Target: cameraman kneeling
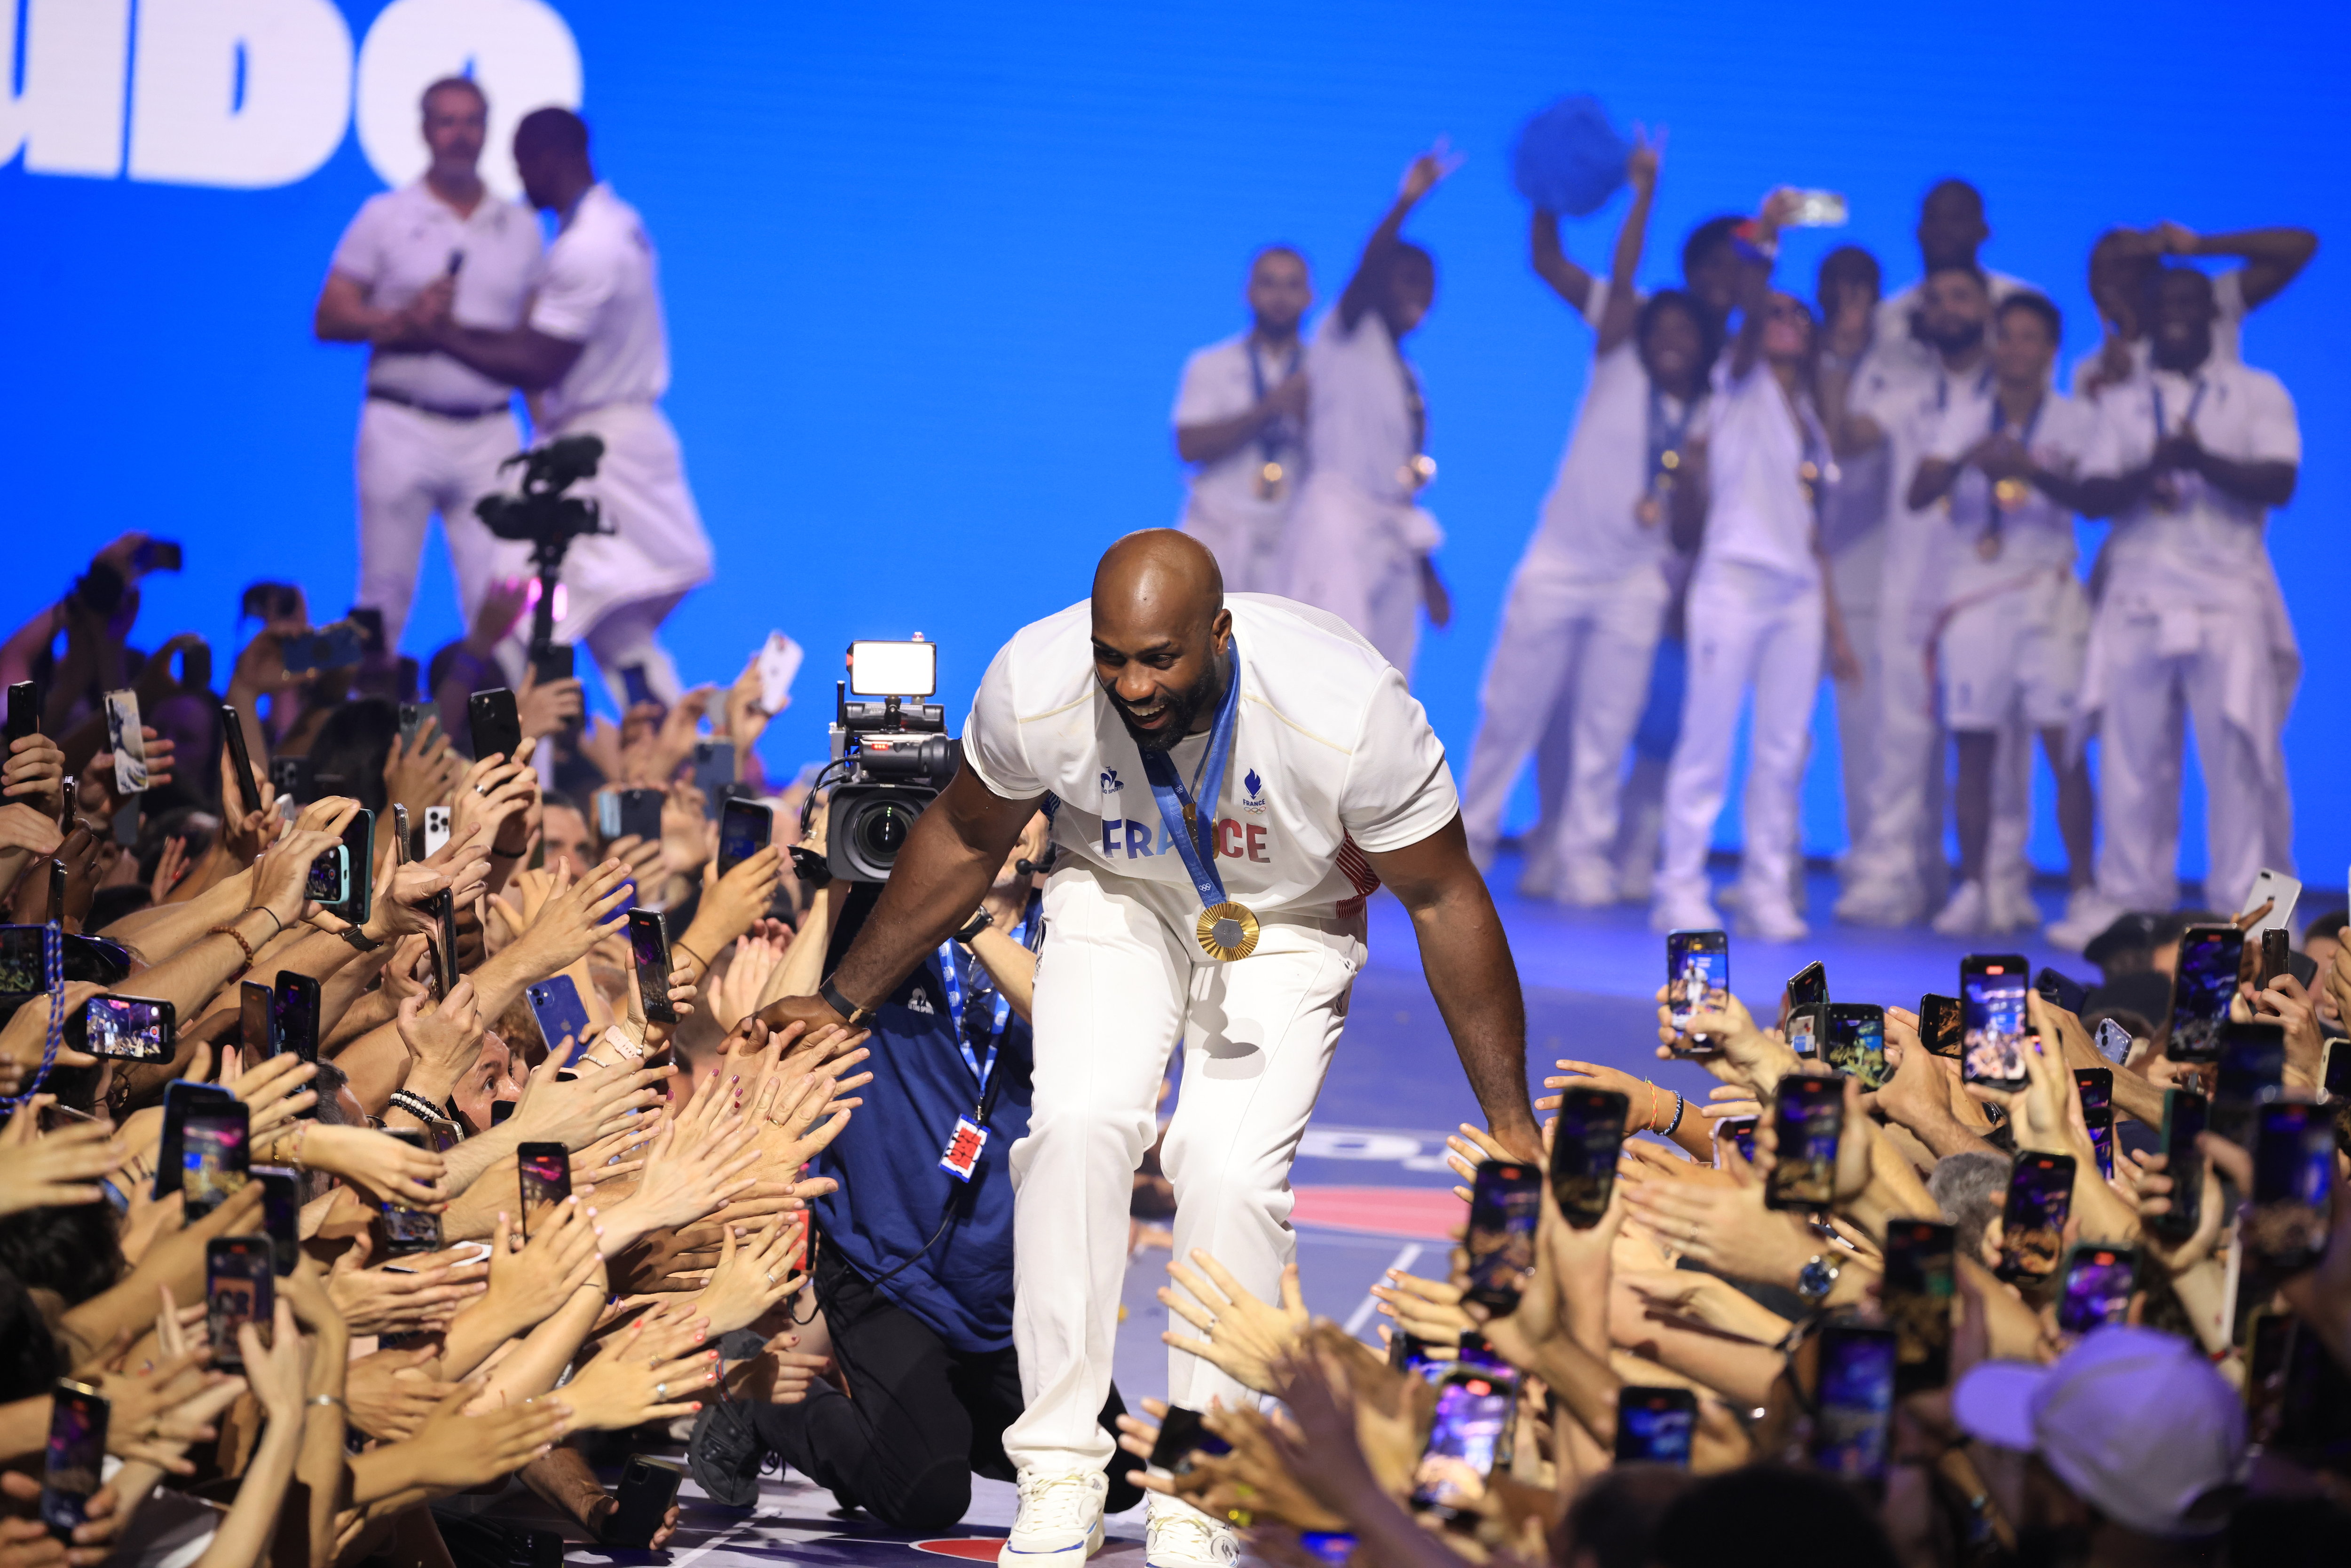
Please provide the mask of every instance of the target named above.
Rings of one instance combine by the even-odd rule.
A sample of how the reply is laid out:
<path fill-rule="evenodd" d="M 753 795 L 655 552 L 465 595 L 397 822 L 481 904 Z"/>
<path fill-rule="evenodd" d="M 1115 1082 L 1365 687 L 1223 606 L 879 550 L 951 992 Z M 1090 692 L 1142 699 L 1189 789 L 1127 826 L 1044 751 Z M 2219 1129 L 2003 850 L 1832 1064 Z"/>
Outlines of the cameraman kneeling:
<path fill-rule="evenodd" d="M 1042 860 L 1049 824 L 1041 812 L 1029 824 L 970 925 L 918 968 L 872 1019 L 871 1082 L 858 1113 L 816 1163 L 813 1174 L 835 1178 L 839 1190 L 813 1203 L 817 1236 L 813 1278 L 841 1385 L 819 1379 L 794 1403 L 713 1402 L 698 1422 L 688 1456 L 695 1479 L 716 1502 L 749 1507 L 768 1451 L 886 1525 L 916 1531 L 947 1528 L 968 1510 L 972 1474 L 1014 1481 L 1001 1437 L 1024 1406 L 1011 1331 L 1013 1196 L 1008 1151 L 1029 1128 L 1032 1053 L 1028 1017 L 1042 902 L 1023 860 Z M 821 955 L 845 885 L 820 894 L 793 951 Z M 960 1120 L 985 1129 L 967 1183 L 941 1166 Z M 1108 1512 L 1134 1507 L 1142 1495 L 1126 1477 L 1139 1463 L 1123 1451 L 1112 1467 Z M 1101 1418 L 1106 1429 L 1124 1408 L 1114 1386 Z"/>

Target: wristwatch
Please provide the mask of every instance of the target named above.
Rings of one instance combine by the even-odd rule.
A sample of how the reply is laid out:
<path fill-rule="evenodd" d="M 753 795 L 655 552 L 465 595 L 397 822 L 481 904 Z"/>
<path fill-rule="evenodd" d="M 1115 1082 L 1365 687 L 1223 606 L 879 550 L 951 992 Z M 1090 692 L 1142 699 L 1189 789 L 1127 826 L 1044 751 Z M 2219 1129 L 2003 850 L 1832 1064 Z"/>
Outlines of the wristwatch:
<path fill-rule="evenodd" d="M 819 996 L 844 1018 L 852 1027 L 862 1027 L 875 1016 L 876 1009 L 854 1003 L 840 990 L 829 976 L 819 988 Z"/>
<path fill-rule="evenodd" d="M 1841 1267 L 1823 1254 L 1814 1254 L 1800 1268 L 1794 1288 L 1796 1295 L 1808 1310 L 1817 1310 L 1825 1303 L 1841 1274 Z"/>
<path fill-rule="evenodd" d="M 981 932 L 990 928 L 992 921 L 987 911 L 983 909 L 974 915 L 971 920 L 955 934 L 953 940 L 961 945 L 968 946 Z"/>

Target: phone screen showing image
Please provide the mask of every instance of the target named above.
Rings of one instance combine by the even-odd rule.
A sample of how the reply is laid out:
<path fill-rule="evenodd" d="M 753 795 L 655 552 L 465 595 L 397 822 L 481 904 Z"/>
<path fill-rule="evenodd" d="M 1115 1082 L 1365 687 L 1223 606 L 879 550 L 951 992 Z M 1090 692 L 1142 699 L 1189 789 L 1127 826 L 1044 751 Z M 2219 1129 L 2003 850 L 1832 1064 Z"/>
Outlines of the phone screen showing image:
<path fill-rule="evenodd" d="M 1667 1004 L 1672 1026 L 1686 1036 L 1691 1016 L 1699 1007 L 1714 1010 L 1727 1005 L 1729 995 L 1727 934 L 1719 930 L 1686 930 L 1667 934 Z M 1708 1054 L 1701 1043 L 1692 1040 L 1675 1048 L 1684 1054 Z"/>
<path fill-rule="evenodd" d="M 1826 1008 L 1823 1060 L 1837 1071 L 1858 1079 L 1867 1090 L 1880 1089 L 1893 1076 L 1885 1052 L 1885 1014 L 1881 1007 L 1855 1004 L 1831 1004 Z"/>
<path fill-rule="evenodd" d="M 243 1103 L 205 1101 L 190 1105 L 183 1122 L 181 1183 L 185 1212 L 191 1222 L 208 1214 L 241 1189 L 248 1176 L 248 1109 Z"/>
<path fill-rule="evenodd" d="M 565 1201 L 570 1195 L 570 1176 L 568 1150 L 560 1143 L 527 1143 L 520 1145 L 517 1154 L 523 1228 L 528 1237 L 532 1218 L 549 1205 Z"/>
<path fill-rule="evenodd" d="M 1889 1456 L 1889 1437 L 1896 1387 L 1897 1347 L 1893 1331 L 1833 1322 L 1819 1330 L 1817 1408 L 1813 1444 L 1813 1463 L 1825 1472 L 1853 1479 L 1876 1481 L 1884 1478 Z"/>
<path fill-rule="evenodd" d="M 730 798 L 721 810 L 716 873 L 721 877 L 768 846 L 773 837 L 773 809 L 762 803 Z"/>
<path fill-rule="evenodd" d="M 1940 1387 L 1949 1382 L 1956 1279 L 1956 1227 L 1945 1223 L 1904 1218 L 1886 1221 L 1881 1294 L 1887 1323 L 1896 1334 L 1896 1392 L 1906 1394 Z"/>
<path fill-rule="evenodd" d="M 1574 1228 L 1591 1228 L 1604 1218 L 1613 1193 L 1628 1110 L 1628 1097 L 1618 1092 L 1588 1088 L 1564 1089 L 1549 1163 L 1553 1197 L 1565 1220 Z"/>
<path fill-rule="evenodd" d="M 45 1473 L 39 1502 L 40 1518 L 53 1533 L 67 1536 L 88 1519 L 88 1501 L 101 1487 L 110 1405 L 97 1387 L 62 1377 L 55 1386 L 46 1448 Z"/>
<path fill-rule="evenodd" d="M 280 1277 L 292 1273 L 299 1262 L 299 1214 L 302 1204 L 299 1179 L 293 1170 L 281 1167 L 259 1166 L 251 1168 L 248 1176 L 264 1184 L 264 1229 L 271 1240 L 273 1270 Z"/>
<path fill-rule="evenodd" d="M 1959 1061 L 1963 1055 L 1962 1006 L 1959 998 L 1928 993 L 1921 997 L 1919 1009 L 1919 1035 L 1926 1049 L 1933 1054 Z"/>
<path fill-rule="evenodd" d="M 2260 1106 L 2258 1131 L 2254 1145 L 2252 1190 L 2243 1221 L 2243 1238 L 2247 1252 L 2283 1274 L 2311 1268 L 2325 1251 L 2335 1171 L 2333 1117 L 2325 1108 L 2303 1103 L 2274 1102 Z"/>
<path fill-rule="evenodd" d="M 1626 1386 L 1619 1388 L 1614 1456 L 1617 1462 L 1652 1462 L 1688 1468 L 1697 1418 L 1696 1393 L 1687 1388 Z"/>
<path fill-rule="evenodd" d="M 2137 1256 L 2135 1249 L 2081 1244 L 2069 1256 L 2056 1314 L 2059 1328 L 2078 1337 L 2099 1327 L 2121 1324 L 2127 1319 L 2130 1299 L 2136 1288 Z"/>
<path fill-rule="evenodd" d="M 1766 1185 L 1766 1204 L 1771 1207 L 1826 1210 L 1834 1202 L 1836 1158 L 1842 1135 L 1844 1106 L 1842 1080 L 1833 1077 L 1792 1074 L 1781 1079 L 1775 1097 L 1778 1155 Z"/>
<path fill-rule="evenodd" d="M 279 1051 L 293 1053 L 307 1063 L 318 1061 L 319 1004 L 319 984 L 316 977 L 292 971 L 279 971 L 275 992 L 275 1029 Z"/>
<path fill-rule="evenodd" d="M 1467 1240 L 1469 1279 L 1467 1299 L 1504 1312 L 1514 1311 L 1534 1266 L 1534 1239 L 1540 1210 L 1541 1174 L 1524 1164 L 1488 1160 L 1479 1165 L 1473 1183 Z"/>
<path fill-rule="evenodd" d="M 672 969 L 664 924 L 660 912 L 633 910 L 627 915 L 628 932 L 642 1009 L 648 1023 L 674 1023 L 678 1020 L 669 994 Z"/>
<path fill-rule="evenodd" d="M 108 994 L 93 997 L 85 1007 L 85 1050 L 97 1056 L 146 1062 L 168 1061 L 175 1051 L 175 1010 L 172 1002 Z"/>
<path fill-rule="evenodd" d="M 322 852 L 312 862 L 305 884 L 304 898 L 323 905 L 340 904 L 349 895 L 350 865 L 349 847 L 339 843 Z"/>
<path fill-rule="evenodd" d="M 1727 1143 L 1736 1149 L 1740 1157 L 1751 1165 L 1755 1157 L 1755 1137 L 1759 1118 L 1754 1116 L 1723 1117 L 1716 1122 L 1714 1134 L 1718 1153 L 1717 1164 L 1721 1165 L 1720 1147 Z"/>
<path fill-rule="evenodd" d="M 2219 1060 L 2221 1034 L 2238 983 L 2243 942 L 2242 934 L 2231 925 L 2191 925 L 2180 939 L 2176 964 L 2171 1030 L 2166 1054 L 2175 1061 L 2204 1062 Z"/>
<path fill-rule="evenodd" d="M 272 988 L 265 983 L 246 979 L 240 984 L 239 1041 L 249 1061 L 256 1062 L 276 1055 L 279 1048 L 275 1027 L 276 999 Z"/>
<path fill-rule="evenodd" d="M 2003 1214 L 2003 1244 L 2000 1275 L 2010 1280 L 2035 1280 L 2046 1277 L 2058 1265 L 2064 1228 L 2068 1219 L 2076 1164 L 2072 1156 L 2027 1152 L 2016 1156 Z"/>
<path fill-rule="evenodd" d="M 115 757 L 114 787 L 118 794 L 131 794 L 146 790 L 150 778 L 144 745 L 142 723 L 137 696 L 131 690 L 118 690 L 105 694 L 108 746 Z"/>
<path fill-rule="evenodd" d="M 1439 1386 L 1434 1425 L 1414 1478 L 1413 1506 L 1448 1519 L 1475 1509 L 1482 1500 L 1512 1414 L 1517 1394 L 1515 1380 L 1509 1375 L 1482 1368 L 1465 1368 L 1450 1373 Z"/>
<path fill-rule="evenodd" d="M 2102 1176 L 2111 1178 L 2114 1174 L 2114 1113 L 2112 1106 L 2113 1071 L 2109 1069 L 2078 1069 L 2074 1073 L 2085 1125 L 2096 1155 Z"/>
<path fill-rule="evenodd" d="M 214 1350 L 213 1367 L 240 1372 L 245 1366 L 237 1336 L 238 1326 L 252 1322 L 267 1341 L 274 1314 L 274 1267 L 270 1240 L 265 1236 L 215 1238 L 206 1245 L 207 1333 Z"/>
<path fill-rule="evenodd" d="M 1962 1081 L 2011 1089 L 2022 1089 L 2030 1081 L 2026 1060 L 2026 1000 L 2029 991 L 2027 966 L 2021 955 L 1971 956 L 1961 963 Z"/>

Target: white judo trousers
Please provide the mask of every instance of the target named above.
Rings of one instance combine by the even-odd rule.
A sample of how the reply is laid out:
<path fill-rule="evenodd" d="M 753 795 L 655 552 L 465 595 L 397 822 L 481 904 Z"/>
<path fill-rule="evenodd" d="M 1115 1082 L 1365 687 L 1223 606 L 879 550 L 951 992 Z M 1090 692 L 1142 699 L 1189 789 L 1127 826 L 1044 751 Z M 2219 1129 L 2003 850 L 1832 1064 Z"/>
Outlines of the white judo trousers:
<path fill-rule="evenodd" d="M 510 487 L 498 465 L 523 448 L 521 430 L 511 412 L 473 419 L 450 418 L 371 397 L 363 402 L 355 457 L 360 550 L 360 580 L 353 603 L 382 612 L 387 645 L 396 649 L 413 602 L 423 548 L 434 516 L 440 517 L 467 623 L 497 570 L 498 543 L 474 514 L 475 504 L 482 496 Z"/>
<path fill-rule="evenodd" d="M 1252 956 L 1228 965 L 1207 958 L 1191 935 L 1199 909 L 1190 891 L 1073 865 L 1050 878 L 1034 1001 L 1034 1092 L 1029 1132 L 1009 1151 L 1016 1197 L 1014 1333 L 1026 1409 L 1004 1434 L 1004 1450 L 1018 1468 L 1052 1473 L 1102 1469 L 1114 1450 L 1099 1420 L 1111 1381 L 1117 1314 L 1127 1262 L 1132 1177 L 1156 1133 L 1155 1108 L 1169 1053 L 1180 1043 L 1186 1053 L 1179 1101 L 1162 1153 L 1176 1194 L 1175 1257 L 1205 1249 L 1261 1300 L 1278 1301 L 1280 1272 L 1295 1256 L 1289 1171 L 1344 1021 L 1351 986 L 1365 957 L 1363 923 L 1268 915 Z M 1238 1383 L 1190 1354 L 1170 1350 L 1169 1399 L 1195 1410 L 1219 1397 L 1228 1408 L 1250 1397 Z"/>
<path fill-rule="evenodd" d="M 1462 793 L 1463 817 L 1471 852 L 1483 865 L 1493 854 L 1510 795 L 1530 754 L 1545 747 L 1538 770 L 1545 827 L 1541 836 L 1554 894 L 1589 904 L 1614 901 L 1617 878 L 1613 863 L 1627 748 L 1645 708 L 1651 671 L 1671 591 L 1664 573 L 1652 565 L 1616 580 L 1593 580 L 1579 576 L 1575 562 L 1549 552 L 1530 552 L 1516 570 L 1481 694 L 1481 718 Z"/>
<path fill-rule="evenodd" d="M 1341 477 L 1311 470 L 1293 503 L 1280 571 L 1284 595 L 1338 615 L 1372 644 L 1410 681 L 1422 599 L 1419 559 L 1442 544 L 1443 534 L 1426 510 L 1371 496 Z"/>
<path fill-rule="evenodd" d="M 1798 798 L 1821 672 L 1825 631 L 1822 585 L 1742 562 L 1702 559 L 1691 586 L 1687 609 L 1688 673 L 1679 737 L 1667 777 L 1658 898 L 1703 898 L 1707 892 L 1706 861 L 1727 788 L 1740 709 L 1750 686 L 1754 694 L 1749 762 L 1742 813 L 1741 895 L 1749 910 L 1787 903 L 1798 832 Z"/>

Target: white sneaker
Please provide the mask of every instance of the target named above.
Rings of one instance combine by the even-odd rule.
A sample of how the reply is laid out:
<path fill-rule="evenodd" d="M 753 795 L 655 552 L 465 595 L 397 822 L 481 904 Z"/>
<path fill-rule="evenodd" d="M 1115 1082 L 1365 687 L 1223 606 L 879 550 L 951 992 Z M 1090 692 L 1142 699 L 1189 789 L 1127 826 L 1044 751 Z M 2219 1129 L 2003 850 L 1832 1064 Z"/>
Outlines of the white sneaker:
<path fill-rule="evenodd" d="M 1745 901 L 1740 915 L 1740 927 L 1742 935 L 1765 942 L 1783 944 L 1803 940 L 1809 934 L 1809 926 L 1786 899 L 1771 897 L 1767 891 L 1750 894 Z"/>
<path fill-rule="evenodd" d="M 1703 891 L 1671 894 L 1660 889 L 1653 904 L 1649 922 L 1651 930 L 1663 933 L 1677 930 L 1708 930 L 1723 928 L 1722 917 L 1708 901 Z"/>
<path fill-rule="evenodd" d="M 1932 930 L 1940 936 L 1954 936 L 1973 935 L 1996 929 L 1991 923 L 1989 900 L 1984 883 L 1971 879 L 1961 883 L 1940 912 L 1929 923 Z"/>
<path fill-rule="evenodd" d="M 1999 879 L 1987 885 L 1988 920 L 1991 930 L 2003 933 L 2037 931 L 2043 924 L 2042 913 L 2026 884 L 2007 879 Z"/>
<path fill-rule="evenodd" d="M 1154 1496 L 1146 1526 L 1145 1563 L 1152 1568 L 1232 1568 L 1239 1557 L 1239 1547 L 1233 1530 L 1187 1505 Z"/>
<path fill-rule="evenodd" d="M 1002 1568 L 1074 1568 L 1101 1549 L 1104 1539 L 1102 1521 L 1108 1479 L 1102 1470 L 1052 1473 L 1025 1469 L 1019 1475 L 1019 1510 L 998 1560 Z"/>
<path fill-rule="evenodd" d="M 2077 954 L 2126 912 L 2121 905 L 2101 894 L 2094 885 L 2074 890 L 2069 898 L 2064 916 L 2044 927 L 2043 937 L 2051 945 Z"/>
<path fill-rule="evenodd" d="M 1604 866 L 1578 866 L 1564 871 L 1550 895 L 1557 903 L 1573 907 L 1590 908 L 1608 906 L 1617 902 L 1617 890 L 1613 873 Z"/>
<path fill-rule="evenodd" d="M 1897 928 L 1914 924 L 1920 916 L 1919 898 L 1915 889 L 1887 882 L 1859 882 L 1846 888 L 1836 901 L 1833 911 L 1839 920 L 1851 924 L 1881 928 Z"/>

